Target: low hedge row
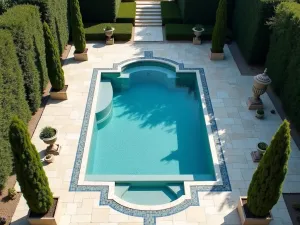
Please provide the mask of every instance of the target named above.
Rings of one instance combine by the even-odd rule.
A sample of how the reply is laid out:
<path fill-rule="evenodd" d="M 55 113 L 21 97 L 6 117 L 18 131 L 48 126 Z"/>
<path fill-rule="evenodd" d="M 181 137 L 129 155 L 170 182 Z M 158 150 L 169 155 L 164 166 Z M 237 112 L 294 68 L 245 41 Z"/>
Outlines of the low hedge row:
<path fill-rule="evenodd" d="M 56 43 L 59 48 L 60 54 L 63 52 L 65 46 L 68 42 L 69 36 L 68 10 L 68 0 L 19 0 L 17 1 L 23 4 L 30 4 L 38 6 L 40 10 L 41 14 L 42 21 L 47 23 L 49 25 L 54 38 L 55 38 Z"/>
<path fill-rule="evenodd" d="M 116 21 L 118 23 L 130 23 L 134 24 L 136 11 L 136 3 L 134 2 L 122 2 L 119 7 L 119 9 Z"/>
<path fill-rule="evenodd" d="M 20 118 L 27 123 L 30 118 L 30 111 L 27 103 L 25 97 L 24 83 L 21 68 L 19 64 L 14 44 L 13 39 L 9 31 L 5 30 L 0 30 L 0 125 L 0 157 L 1 161 L 0 166 L 0 191 L 4 186 L 7 178 L 11 172 L 12 165 L 11 152 L 10 146 L 8 140 L 8 132 L 11 119 L 15 114 Z"/>
<path fill-rule="evenodd" d="M 184 40 L 191 41 L 195 35 L 194 34 L 192 30 L 192 28 L 196 25 L 188 24 L 167 24 L 165 25 L 166 39 L 169 40 L 179 40 L 177 41 Z M 205 30 L 201 35 L 201 39 L 204 40 L 211 40 L 212 36 L 213 28 L 213 26 L 204 26 Z M 232 39 L 232 34 L 230 30 L 228 28 L 227 33 L 227 39 Z"/>
<path fill-rule="evenodd" d="M 86 40 L 94 41 L 99 40 L 106 40 L 106 37 L 104 32 L 104 28 L 109 24 L 105 23 L 100 23 L 102 24 L 85 24 L 85 30 Z M 114 35 L 115 42 L 116 41 L 127 41 L 131 39 L 132 35 L 132 29 L 133 25 L 130 23 L 112 23 L 114 24 L 110 24 L 111 25 L 115 28 Z"/>
<path fill-rule="evenodd" d="M 42 26 L 38 7 L 30 5 L 18 5 L 12 8 L 11 8 L 0 17 L 0 28 L 9 30 L 12 34 L 17 51 L 17 54 L 22 71 L 27 101 L 32 112 L 36 112 L 40 105 L 43 87 L 47 83 L 48 79 L 45 55 L 45 49 Z"/>
<path fill-rule="evenodd" d="M 268 73 L 272 80 L 272 85 L 275 91 L 279 95 L 286 113 L 288 117 L 293 123 L 298 130 L 300 130 L 300 63 L 300 10 L 300 4 L 289 2 L 283 2 L 276 9 L 275 22 L 272 27 L 272 32 L 270 46 L 270 50 L 267 57 L 266 66 L 268 69 Z"/>
<path fill-rule="evenodd" d="M 177 24 L 182 23 L 182 18 L 180 12 L 180 10 L 177 3 L 175 2 L 163 2 L 165 1 L 161 2 L 161 13 L 162 21 L 163 25 L 168 24 L 174 23 Z"/>

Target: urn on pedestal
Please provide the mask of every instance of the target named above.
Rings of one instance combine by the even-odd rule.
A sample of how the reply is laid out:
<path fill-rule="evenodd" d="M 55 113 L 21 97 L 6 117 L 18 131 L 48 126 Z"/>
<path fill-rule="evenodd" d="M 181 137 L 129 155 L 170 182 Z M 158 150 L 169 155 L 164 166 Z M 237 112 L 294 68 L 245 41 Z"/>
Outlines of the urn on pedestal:
<path fill-rule="evenodd" d="M 266 68 L 262 74 L 259 74 L 254 77 L 254 83 L 252 88 L 253 96 L 248 98 L 248 109 L 251 110 L 263 109 L 263 103 L 261 99 L 260 98 L 261 95 L 265 93 L 269 84 L 271 84 L 271 80 L 267 74 L 267 70 Z"/>

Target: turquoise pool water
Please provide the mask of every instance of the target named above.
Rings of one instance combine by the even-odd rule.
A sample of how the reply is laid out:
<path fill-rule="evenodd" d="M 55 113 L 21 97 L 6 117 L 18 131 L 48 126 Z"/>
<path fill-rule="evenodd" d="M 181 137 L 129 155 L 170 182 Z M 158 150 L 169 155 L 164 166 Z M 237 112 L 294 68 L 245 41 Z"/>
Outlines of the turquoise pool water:
<path fill-rule="evenodd" d="M 156 185 L 129 185 L 134 183 L 143 181 L 147 182 L 152 181 L 176 182 L 180 186 L 186 180 L 215 181 L 214 170 L 203 112 L 202 106 L 197 85 L 196 73 L 178 74 L 174 68 L 160 63 L 146 62 L 139 62 L 123 68 L 121 73 L 108 73 L 102 74 L 95 118 L 86 174 L 86 179 L 96 181 L 117 181 L 119 196 L 131 202 L 142 204 L 150 204 L 172 201 L 181 195 L 172 194 L 167 183 Z M 145 198 L 139 197 L 146 194 Z"/>

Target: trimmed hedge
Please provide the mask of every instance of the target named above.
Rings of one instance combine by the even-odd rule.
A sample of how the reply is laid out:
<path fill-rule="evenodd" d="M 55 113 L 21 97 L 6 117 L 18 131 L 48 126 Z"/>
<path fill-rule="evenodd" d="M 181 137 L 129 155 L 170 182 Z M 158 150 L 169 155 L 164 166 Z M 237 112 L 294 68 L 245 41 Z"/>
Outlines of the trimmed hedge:
<path fill-rule="evenodd" d="M 106 37 L 104 33 L 104 28 L 108 25 L 107 23 L 104 23 L 100 24 L 86 24 L 85 27 L 86 40 L 94 41 L 99 40 L 106 40 Z M 127 41 L 131 39 L 132 35 L 132 29 L 133 25 L 130 23 L 113 23 L 115 24 L 110 24 L 112 26 L 115 28 L 114 35 L 115 42 L 116 41 Z"/>
<path fill-rule="evenodd" d="M 182 18 L 183 18 L 183 23 L 188 24 L 196 24 L 211 25 L 215 24 L 216 12 L 218 5 L 219 0 L 177 0 L 178 5 L 180 9 Z M 228 0 L 228 1 L 227 5 L 229 18 L 228 19 L 228 27 L 232 28 L 231 27 L 231 18 L 230 16 L 232 13 L 234 5 L 234 0 Z"/>
<path fill-rule="evenodd" d="M 39 7 L 41 14 L 42 22 L 46 22 L 49 26 L 54 37 L 57 45 L 59 48 L 60 55 L 62 53 L 69 40 L 69 35 L 68 12 L 68 0 L 18 0 L 20 3 L 27 4 L 37 5 Z"/>
<path fill-rule="evenodd" d="M 121 2 L 121 0 L 79 0 L 80 4 L 80 7 L 83 20 L 84 23 L 92 23 L 111 22 L 115 22 L 118 14 L 119 6 Z"/>
<path fill-rule="evenodd" d="M 29 5 L 19 5 L 10 9 L 0 17 L 0 28 L 6 29 L 10 31 L 13 37 L 16 48 L 19 61 L 23 73 L 26 96 L 31 112 L 36 112 L 40 105 L 43 87 L 48 82 L 45 55 L 45 49 L 42 26 L 40 19 L 40 15 L 37 7 Z"/>
<path fill-rule="evenodd" d="M 123 2 L 125 3 L 121 3 L 119 9 L 117 18 L 116 22 L 119 23 L 130 23 L 134 24 L 135 20 L 136 8 L 136 3 L 134 2 Z"/>
<path fill-rule="evenodd" d="M 18 60 L 15 47 L 13 41 L 12 37 L 9 31 L 0 30 L 0 125 L 0 157 L 1 161 L 0 166 L 0 191 L 4 186 L 6 181 L 12 170 L 12 166 L 11 149 L 8 140 L 8 132 L 12 116 L 16 115 L 20 117 L 23 121 L 27 123 L 30 118 L 30 111 L 25 98 L 24 81 L 23 82 L 22 72 Z"/>
<path fill-rule="evenodd" d="M 274 7 L 284 0 L 236 0 L 235 5 L 234 17 L 233 24 L 233 32 L 237 43 L 244 57 L 248 63 L 260 64 L 265 62 L 267 53 L 269 48 L 270 31 L 269 27 L 266 23 L 274 14 Z"/>
<path fill-rule="evenodd" d="M 171 24 L 173 23 L 178 24 L 182 23 L 182 18 L 180 12 L 180 10 L 177 3 L 175 2 L 161 2 L 161 11 L 162 21 L 163 25 L 167 24 Z"/>
<path fill-rule="evenodd" d="M 267 57 L 266 65 L 268 69 L 268 73 L 272 80 L 272 85 L 276 93 L 279 95 L 286 113 L 288 117 L 296 128 L 300 130 L 300 72 L 300 35 L 300 4 L 290 2 L 286 2 L 280 4 L 276 9 L 275 22 L 272 28 L 272 33 L 270 46 L 270 50 Z"/>
<path fill-rule="evenodd" d="M 166 39 L 169 40 L 175 40 L 180 41 L 184 40 L 188 41 L 192 41 L 194 36 L 195 36 L 192 30 L 192 28 L 195 26 L 191 24 L 167 24 L 165 25 Z M 205 30 L 202 34 L 201 37 L 202 40 L 212 40 L 213 26 L 204 26 Z M 227 31 L 226 38 L 231 40 L 232 39 L 232 35 L 231 30 L 227 29 Z"/>

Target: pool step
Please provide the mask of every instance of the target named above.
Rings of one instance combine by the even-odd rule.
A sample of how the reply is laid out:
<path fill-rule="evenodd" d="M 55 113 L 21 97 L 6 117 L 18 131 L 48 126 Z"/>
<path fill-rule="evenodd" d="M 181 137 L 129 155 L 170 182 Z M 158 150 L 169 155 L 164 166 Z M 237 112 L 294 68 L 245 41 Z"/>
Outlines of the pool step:
<path fill-rule="evenodd" d="M 113 89 L 111 83 L 112 82 L 107 82 L 105 81 L 100 83 L 99 91 L 97 100 L 96 111 L 96 117 L 98 130 L 102 125 L 102 127 L 106 125 L 109 121 L 111 119 L 112 113 L 112 107 L 113 93 Z"/>

